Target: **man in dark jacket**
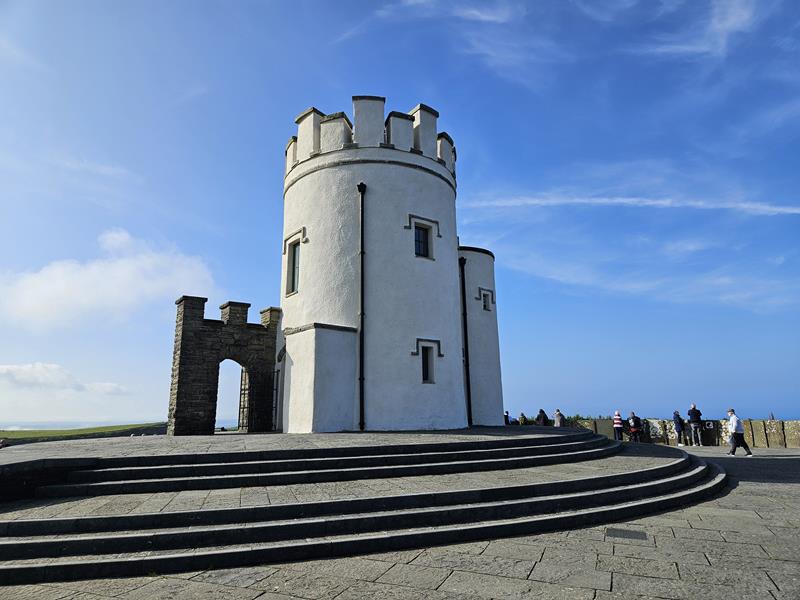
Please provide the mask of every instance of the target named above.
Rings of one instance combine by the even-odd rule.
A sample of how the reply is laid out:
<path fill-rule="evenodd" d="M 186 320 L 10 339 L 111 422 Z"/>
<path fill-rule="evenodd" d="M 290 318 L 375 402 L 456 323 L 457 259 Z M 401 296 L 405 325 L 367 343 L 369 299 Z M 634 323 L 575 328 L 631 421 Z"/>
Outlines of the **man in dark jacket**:
<path fill-rule="evenodd" d="M 673 416 L 674 428 L 676 433 L 677 439 L 677 445 L 680 447 L 684 446 L 684 439 L 688 444 L 688 437 L 689 436 L 685 435 L 684 421 L 680 415 L 679 411 L 675 410 Z"/>
<path fill-rule="evenodd" d="M 691 431 L 691 436 L 690 440 L 692 446 L 703 446 L 702 441 L 702 419 L 701 421 L 702 414 L 693 402 L 688 411 L 689 423 Z"/>
<path fill-rule="evenodd" d="M 628 420 L 629 428 L 629 438 L 631 442 L 640 442 L 640 435 L 642 427 L 642 423 L 640 418 L 631 410 L 630 416 Z"/>

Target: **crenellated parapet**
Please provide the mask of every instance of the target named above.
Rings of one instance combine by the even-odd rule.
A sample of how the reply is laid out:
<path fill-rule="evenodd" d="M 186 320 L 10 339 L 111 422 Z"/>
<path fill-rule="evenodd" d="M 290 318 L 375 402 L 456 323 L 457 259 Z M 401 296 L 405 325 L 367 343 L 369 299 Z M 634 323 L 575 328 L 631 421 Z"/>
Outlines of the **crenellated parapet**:
<path fill-rule="evenodd" d="M 446 133 L 437 131 L 438 112 L 425 104 L 419 104 L 406 113 L 394 111 L 385 114 L 385 98 L 378 96 L 353 96 L 353 121 L 343 111 L 327 115 L 313 106 L 296 117 L 297 135 L 290 138 L 286 148 L 285 172 L 287 176 L 298 165 L 317 156 L 339 151 L 366 148 L 382 148 L 426 157 L 444 166 L 451 176 L 455 177 L 456 152 L 452 138 Z"/>

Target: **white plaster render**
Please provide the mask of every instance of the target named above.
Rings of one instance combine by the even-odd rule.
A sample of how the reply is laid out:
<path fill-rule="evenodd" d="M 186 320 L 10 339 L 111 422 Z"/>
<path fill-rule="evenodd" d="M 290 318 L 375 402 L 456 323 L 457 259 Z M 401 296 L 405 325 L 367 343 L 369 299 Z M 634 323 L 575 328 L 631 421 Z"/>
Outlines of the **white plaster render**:
<path fill-rule="evenodd" d="M 497 316 L 497 304 L 490 301 L 490 310 L 484 310 L 481 290 L 489 290 L 493 299 L 495 298 L 494 259 L 486 253 L 461 248 L 458 256 L 466 258 L 465 271 L 465 281 L 469 343 L 470 371 L 473 425 L 503 425 L 503 404 Z"/>
<path fill-rule="evenodd" d="M 354 142 L 364 146 L 378 146 L 384 142 L 384 99 L 375 97 L 355 97 L 353 101 L 354 123 L 355 127 L 354 134 Z"/>
<path fill-rule="evenodd" d="M 436 158 L 437 114 L 423 105 L 419 105 L 409 112 L 414 118 L 414 148 L 421 151 L 424 155 L 432 158 Z"/>
<path fill-rule="evenodd" d="M 390 115 L 387 121 L 387 139 L 397 150 L 408 152 L 413 146 L 413 119 L 410 119 L 395 115 Z"/>
<path fill-rule="evenodd" d="M 298 127 L 296 157 L 298 161 L 306 160 L 312 153 L 320 151 L 320 122 L 322 115 L 317 109 L 312 108 L 301 115 L 297 120 Z"/>
<path fill-rule="evenodd" d="M 344 116 L 339 118 L 322 121 L 320 127 L 320 152 L 327 152 L 340 150 L 344 144 L 352 143 L 352 132 L 350 126 Z"/>
<path fill-rule="evenodd" d="M 285 165 L 285 175 L 289 172 L 297 161 L 297 139 L 294 135 L 289 141 L 287 145 L 285 154 L 286 158 Z"/>

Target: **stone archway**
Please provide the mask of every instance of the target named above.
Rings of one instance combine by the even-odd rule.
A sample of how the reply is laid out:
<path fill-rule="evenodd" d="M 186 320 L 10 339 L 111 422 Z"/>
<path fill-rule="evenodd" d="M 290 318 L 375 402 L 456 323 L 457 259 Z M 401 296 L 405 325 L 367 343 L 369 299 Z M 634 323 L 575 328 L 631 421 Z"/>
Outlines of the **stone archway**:
<path fill-rule="evenodd" d="M 263 432 L 274 430 L 273 416 L 274 402 L 271 383 L 275 356 L 275 347 L 280 318 L 280 309 L 275 307 L 261 311 L 261 324 L 247 324 L 247 315 L 250 303 L 228 302 L 221 306 L 221 320 L 204 319 L 205 298 L 184 296 L 177 300 L 177 313 L 167 433 L 171 435 L 210 435 L 214 433 L 220 363 L 229 358 L 241 365 L 246 376 L 240 395 L 240 432 Z"/>

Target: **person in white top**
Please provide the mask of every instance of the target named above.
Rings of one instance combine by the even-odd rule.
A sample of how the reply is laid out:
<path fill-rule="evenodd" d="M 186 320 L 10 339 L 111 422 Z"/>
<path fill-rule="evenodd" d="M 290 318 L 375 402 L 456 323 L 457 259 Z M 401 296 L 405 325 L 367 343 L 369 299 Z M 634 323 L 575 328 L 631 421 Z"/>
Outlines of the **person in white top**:
<path fill-rule="evenodd" d="M 737 448 L 742 447 L 745 451 L 747 457 L 752 457 L 753 455 L 744 438 L 744 428 L 742 422 L 735 413 L 734 408 L 728 409 L 729 423 L 730 439 L 729 437 L 730 449 L 728 455 L 734 456 Z"/>

